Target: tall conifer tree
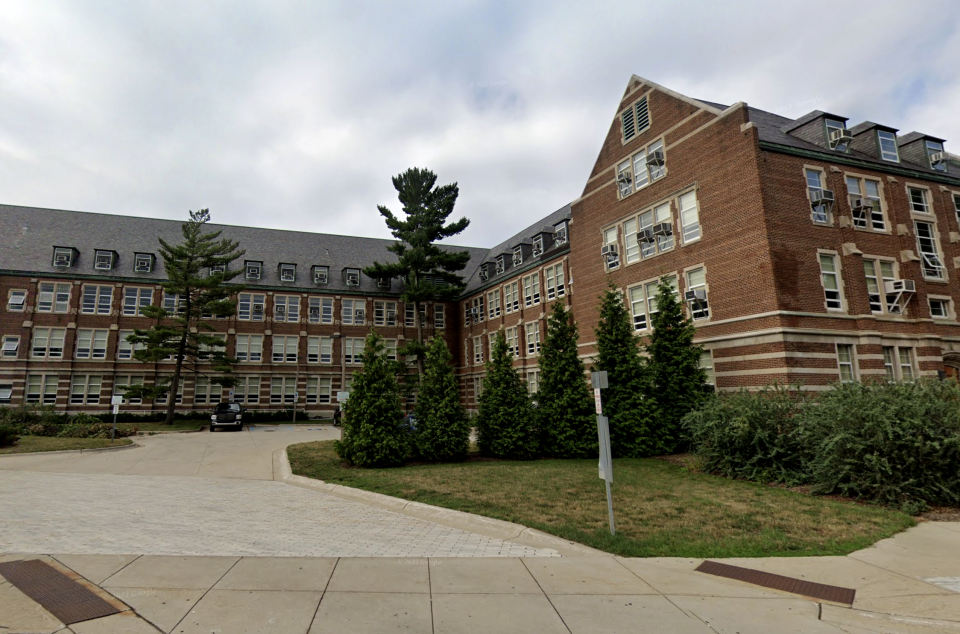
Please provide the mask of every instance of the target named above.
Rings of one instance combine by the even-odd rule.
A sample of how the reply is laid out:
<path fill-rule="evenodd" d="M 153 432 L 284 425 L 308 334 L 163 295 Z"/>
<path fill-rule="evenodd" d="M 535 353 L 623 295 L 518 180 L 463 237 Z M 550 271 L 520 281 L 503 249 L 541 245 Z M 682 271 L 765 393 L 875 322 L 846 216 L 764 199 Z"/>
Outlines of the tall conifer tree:
<path fill-rule="evenodd" d="M 452 363 L 452 356 L 442 336 L 435 336 L 428 347 L 425 365 L 425 372 L 418 396 L 416 409 L 417 415 L 415 439 L 415 451 L 419 458 L 431 461 L 450 461 L 464 459 L 469 447 L 470 424 L 460 400 L 459 388 Z"/>
<path fill-rule="evenodd" d="M 532 459 L 538 455 L 538 433 L 534 414 L 526 387 L 519 374 L 513 367 L 513 357 L 508 349 L 503 332 L 499 332 L 494 344 L 483 385 L 483 391 L 479 400 L 479 411 L 475 421 L 477 429 L 478 446 L 482 454 L 495 457 L 517 459 Z"/>

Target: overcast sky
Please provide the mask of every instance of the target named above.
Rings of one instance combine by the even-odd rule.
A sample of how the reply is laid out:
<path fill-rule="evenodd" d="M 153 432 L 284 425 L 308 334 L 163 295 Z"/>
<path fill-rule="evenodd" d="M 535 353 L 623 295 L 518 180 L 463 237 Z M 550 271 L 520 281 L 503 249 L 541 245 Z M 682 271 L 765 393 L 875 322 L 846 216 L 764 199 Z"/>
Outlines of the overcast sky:
<path fill-rule="evenodd" d="M 459 182 L 458 212 L 473 222 L 453 243 L 490 247 L 580 195 L 629 77 L 634 73 L 691 96 L 728 104 L 741 101 L 794 118 L 816 108 L 851 117 L 850 126 L 867 118 L 908 132 L 915 129 L 946 138 L 948 151 L 960 151 L 960 1 L 663 2 L 385 2 L 97 1 L 11 0 L 0 4 L 0 203 L 180 219 L 190 210 L 209 206 L 215 222 L 389 238 L 375 205 L 400 209 L 389 177 L 413 165 L 434 169 L 441 182 Z"/>

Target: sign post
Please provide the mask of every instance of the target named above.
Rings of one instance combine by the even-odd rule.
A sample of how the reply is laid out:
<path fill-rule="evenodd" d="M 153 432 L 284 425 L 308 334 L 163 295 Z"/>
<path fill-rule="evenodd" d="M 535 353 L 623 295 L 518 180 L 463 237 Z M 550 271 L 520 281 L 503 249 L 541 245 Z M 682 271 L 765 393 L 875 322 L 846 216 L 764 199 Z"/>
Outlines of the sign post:
<path fill-rule="evenodd" d="M 120 406 L 123 401 L 123 397 L 119 395 L 113 395 L 111 401 L 113 408 L 113 425 L 111 435 L 111 442 L 115 442 L 115 436 L 117 420 L 117 415 L 119 411 Z"/>
<path fill-rule="evenodd" d="M 607 371 L 591 372 L 591 380 L 594 391 L 598 430 L 599 448 L 599 477 L 605 481 L 610 529 L 611 535 L 615 535 L 615 528 L 611 489 L 611 484 L 613 480 L 612 465 L 612 455 L 610 441 L 608 418 L 602 414 L 602 407 L 601 390 L 608 387 Z"/>
<path fill-rule="evenodd" d="M 299 393 L 295 391 L 294 396 L 293 419 L 292 421 L 294 425 L 296 421 L 297 406 L 299 398 Z"/>

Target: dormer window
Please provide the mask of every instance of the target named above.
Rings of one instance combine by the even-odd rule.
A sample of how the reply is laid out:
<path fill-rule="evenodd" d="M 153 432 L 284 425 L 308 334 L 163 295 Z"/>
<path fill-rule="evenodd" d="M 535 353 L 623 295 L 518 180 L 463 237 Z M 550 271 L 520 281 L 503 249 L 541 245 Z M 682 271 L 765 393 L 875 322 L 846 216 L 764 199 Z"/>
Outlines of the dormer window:
<path fill-rule="evenodd" d="M 946 158 L 944 151 L 942 142 L 926 140 L 925 145 L 926 152 L 930 165 L 931 169 L 943 172 L 947 171 Z"/>
<path fill-rule="evenodd" d="M 833 119 L 824 119 L 825 123 L 828 143 L 831 149 L 841 152 L 846 152 L 852 137 L 846 127 L 845 122 Z"/>
<path fill-rule="evenodd" d="M 567 242 L 567 222 L 562 222 L 555 225 L 555 232 L 554 241 L 556 245 L 561 245 Z"/>
<path fill-rule="evenodd" d="M 329 281 L 329 266 L 313 266 L 313 279 L 315 284 L 327 284 Z"/>
<path fill-rule="evenodd" d="M 262 261 L 245 261 L 245 279 L 252 280 L 260 280 L 262 275 L 262 268 L 263 264 Z"/>
<path fill-rule="evenodd" d="M 533 241 L 532 253 L 533 257 L 537 257 L 543 254 L 543 236 L 536 236 Z"/>
<path fill-rule="evenodd" d="M 383 289 L 390 289 L 391 285 L 391 279 L 388 277 L 382 277 L 378 279 L 377 284 L 378 288 Z"/>
<path fill-rule="evenodd" d="M 504 255 L 497 256 L 496 265 L 496 274 L 499 275 L 505 273 L 505 264 L 506 260 Z"/>
<path fill-rule="evenodd" d="M 282 263 L 279 266 L 279 273 L 281 282 L 294 282 L 296 279 L 296 264 Z"/>
<path fill-rule="evenodd" d="M 116 253 L 112 251 L 102 250 L 96 250 L 95 253 L 94 269 L 99 270 L 112 270 L 116 260 Z"/>
<path fill-rule="evenodd" d="M 222 264 L 220 265 L 214 265 L 210 267 L 210 274 L 224 274 L 226 271 L 226 265 Z"/>
<path fill-rule="evenodd" d="M 352 268 L 344 269 L 344 283 L 348 286 L 360 286 L 360 269 Z"/>
<path fill-rule="evenodd" d="M 513 266 L 520 266 L 523 261 L 523 255 L 521 246 L 516 246 L 513 251 Z"/>
<path fill-rule="evenodd" d="M 55 247 L 54 250 L 53 266 L 59 268 L 69 268 L 73 266 L 76 260 L 78 253 L 75 248 L 67 247 Z"/>
<path fill-rule="evenodd" d="M 489 273 L 487 264 L 482 264 L 479 269 L 479 278 L 481 282 L 487 281 L 489 277 Z"/>
<path fill-rule="evenodd" d="M 148 273 L 152 272 L 155 259 L 154 255 L 150 253 L 135 253 L 134 266 L 134 272 L 141 273 Z"/>
<path fill-rule="evenodd" d="M 878 140 L 881 158 L 886 161 L 895 162 L 899 162 L 899 157 L 896 137 L 895 133 L 885 130 L 877 130 Z"/>

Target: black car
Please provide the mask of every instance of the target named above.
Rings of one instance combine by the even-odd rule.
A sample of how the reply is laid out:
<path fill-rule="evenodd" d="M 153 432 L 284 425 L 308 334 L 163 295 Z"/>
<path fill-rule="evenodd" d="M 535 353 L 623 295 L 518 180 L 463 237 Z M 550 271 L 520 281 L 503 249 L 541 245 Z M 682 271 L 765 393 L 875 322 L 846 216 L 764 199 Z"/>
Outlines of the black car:
<path fill-rule="evenodd" d="M 220 427 L 232 428 L 238 430 L 242 429 L 243 423 L 243 414 L 247 411 L 236 403 L 219 403 L 211 416 L 211 421 L 209 427 L 211 432 Z"/>

